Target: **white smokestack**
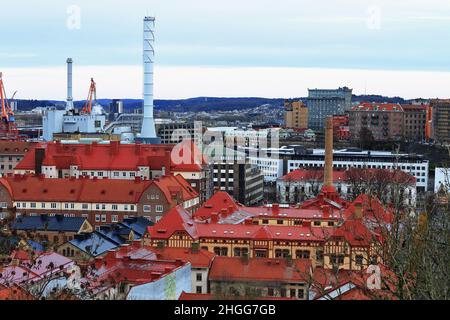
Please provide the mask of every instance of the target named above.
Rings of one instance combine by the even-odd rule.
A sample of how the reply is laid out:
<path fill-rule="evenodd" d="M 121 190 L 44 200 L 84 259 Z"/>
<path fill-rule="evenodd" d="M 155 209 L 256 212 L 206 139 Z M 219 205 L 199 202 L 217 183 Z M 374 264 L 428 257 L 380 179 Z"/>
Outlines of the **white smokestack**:
<path fill-rule="evenodd" d="M 153 75 L 154 51 L 154 43 L 155 39 L 154 35 L 155 19 L 154 17 L 145 17 L 144 20 L 143 47 L 143 67 L 144 71 L 143 78 L 143 119 L 140 138 L 145 142 L 150 143 L 156 139 L 155 126 L 153 116 Z"/>
<path fill-rule="evenodd" d="M 72 86 L 72 58 L 68 58 L 66 62 L 67 62 L 67 97 L 66 110 L 71 110 L 73 109 L 73 105 Z"/>

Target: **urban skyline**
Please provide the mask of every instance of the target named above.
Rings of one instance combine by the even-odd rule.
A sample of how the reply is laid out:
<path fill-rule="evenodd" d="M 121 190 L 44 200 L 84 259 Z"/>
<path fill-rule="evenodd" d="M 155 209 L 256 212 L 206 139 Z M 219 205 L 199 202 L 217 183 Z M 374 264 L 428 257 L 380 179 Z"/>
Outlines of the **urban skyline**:
<path fill-rule="evenodd" d="M 180 1 L 132 1 L 130 5 L 114 1 L 90 3 L 83 1 L 61 1 L 56 4 L 44 0 L 38 9 L 19 2 L 6 4 L 5 10 L 13 13 L 3 18 L 12 31 L 5 34 L 5 44 L 0 52 L 4 75 L 8 77 L 11 89 L 19 90 L 17 98 L 36 99 L 63 99 L 65 87 L 59 84 L 65 75 L 64 61 L 68 57 L 74 58 L 74 99 L 84 99 L 87 81 L 94 76 L 99 84 L 99 98 L 136 98 L 142 96 L 140 62 L 141 58 L 138 17 L 144 12 L 156 16 L 156 40 L 155 97 L 169 99 L 203 96 L 238 96 L 291 97 L 306 96 L 307 88 L 349 86 L 358 94 L 369 93 L 410 98 L 421 97 L 428 98 L 447 98 L 445 85 L 450 79 L 450 66 L 447 58 L 450 52 L 450 46 L 439 39 L 445 39 L 450 22 L 450 5 L 444 1 L 436 0 L 424 4 L 417 1 L 410 1 L 407 7 L 387 1 L 345 1 L 342 6 L 327 6 L 326 1 L 318 1 L 313 4 L 302 1 L 285 1 L 277 5 L 270 1 L 237 3 L 233 1 L 219 5 L 200 0 L 187 3 Z M 38 83 L 42 76 L 46 78 L 45 84 Z M 127 15 L 120 15 L 126 9 Z"/>

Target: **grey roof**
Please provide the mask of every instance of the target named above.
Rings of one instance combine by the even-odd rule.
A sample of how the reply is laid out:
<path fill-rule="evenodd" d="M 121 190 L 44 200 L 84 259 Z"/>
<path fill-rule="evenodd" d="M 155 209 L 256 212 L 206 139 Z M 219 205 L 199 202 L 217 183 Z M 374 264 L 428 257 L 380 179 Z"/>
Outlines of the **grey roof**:
<path fill-rule="evenodd" d="M 146 232 L 147 228 L 148 227 L 154 225 L 154 223 L 143 217 L 131 217 L 123 220 L 120 224 L 133 230 L 134 234 L 135 234 L 135 238 L 139 238 L 143 237 Z"/>
<path fill-rule="evenodd" d="M 40 230 L 55 231 L 78 232 L 86 219 L 87 218 L 77 217 L 65 217 L 62 215 L 49 216 L 44 214 L 45 215 L 33 216 L 24 216 L 18 217 L 12 225 L 12 230 Z"/>
<path fill-rule="evenodd" d="M 69 241 L 70 244 L 81 250 L 85 252 L 91 256 L 96 257 L 108 251 L 117 248 L 121 244 L 113 241 L 105 237 L 101 234 L 96 231 L 92 233 L 87 233 L 75 235 L 74 239 Z"/>

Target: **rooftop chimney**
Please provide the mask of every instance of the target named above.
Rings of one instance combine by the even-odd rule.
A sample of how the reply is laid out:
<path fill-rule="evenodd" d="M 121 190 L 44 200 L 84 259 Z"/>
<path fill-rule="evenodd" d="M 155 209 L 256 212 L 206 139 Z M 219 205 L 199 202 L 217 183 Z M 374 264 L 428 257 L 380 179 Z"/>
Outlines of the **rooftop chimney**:
<path fill-rule="evenodd" d="M 73 61 L 72 58 L 67 58 L 67 95 L 66 110 L 73 110 L 74 106 L 73 105 L 72 84 L 72 65 Z"/>
<path fill-rule="evenodd" d="M 140 140 L 144 143 L 158 143 L 158 139 L 156 135 L 154 119 L 153 118 L 153 76 L 154 50 L 154 44 L 155 38 L 154 33 L 155 21 L 155 17 L 144 17 L 143 44 L 143 101 L 143 117 Z"/>

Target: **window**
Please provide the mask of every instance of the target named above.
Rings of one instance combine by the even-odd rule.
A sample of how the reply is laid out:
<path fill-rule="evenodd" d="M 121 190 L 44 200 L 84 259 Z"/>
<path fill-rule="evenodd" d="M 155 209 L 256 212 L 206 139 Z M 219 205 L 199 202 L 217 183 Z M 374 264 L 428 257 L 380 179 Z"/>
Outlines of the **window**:
<path fill-rule="evenodd" d="M 102 209 L 102 210 L 106 210 L 106 205 L 104 204 L 101 205 Z"/>
<path fill-rule="evenodd" d="M 112 210 L 118 210 L 118 205 L 117 204 L 113 204 L 112 206 Z"/>
<path fill-rule="evenodd" d="M 297 250 L 296 253 L 296 258 L 299 259 L 309 259 L 310 257 L 310 251 L 308 250 Z"/>
<path fill-rule="evenodd" d="M 344 256 L 342 254 L 336 255 L 338 254 L 331 254 L 330 259 L 332 264 L 339 265 L 343 264 L 344 262 Z"/>
<path fill-rule="evenodd" d="M 46 204 L 45 203 L 41 203 L 41 208 L 45 208 L 46 206 Z"/>
<path fill-rule="evenodd" d="M 290 251 L 287 249 L 276 249 L 275 252 L 275 257 L 278 258 L 286 258 L 290 255 Z"/>
<path fill-rule="evenodd" d="M 361 255 L 356 255 L 355 260 L 356 264 L 359 265 L 363 265 L 363 256 Z"/>
<path fill-rule="evenodd" d="M 304 297 L 304 289 L 298 289 L 297 294 L 298 292 L 298 296 L 297 297 L 301 299 L 305 298 Z"/>
<path fill-rule="evenodd" d="M 69 204 L 67 203 L 65 203 L 64 206 L 65 209 L 68 209 L 69 208 Z"/>
<path fill-rule="evenodd" d="M 150 212 L 151 210 L 151 206 L 149 205 L 144 205 L 143 207 L 143 211 L 146 212 Z"/>
<path fill-rule="evenodd" d="M 117 223 L 118 221 L 118 215 L 112 215 L 111 219 L 113 220 L 110 220 L 114 223 Z"/>
<path fill-rule="evenodd" d="M 31 208 L 36 208 L 36 203 L 32 203 L 30 204 Z"/>
<path fill-rule="evenodd" d="M 75 208 L 75 204 L 73 203 L 71 203 L 70 206 L 71 209 L 74 209 Z"/>
<path fill-rule="evenodd" d="M 314 221 L 314 226 L 320 226 L 321 225 L 321 221 Z"/>
<path fill-rule="evenodd" d="M 57 208 L 57 204 L 55 203 L 51 203 L 51 207 L 52 209 L 56 209 Z"/>
<path fill-rule="evenodd" d="M 102 222 L 106 222 L 106 215 L 101 215 L 101 220 Z"/>
<path fill-rule="evenodd" d="M 317 250 L 316 253 L 316 260 L 319 262 L 323 262 L 323 251 L 321 250 Z"/>
<path fill-rule="evenodd" d="M 240 257 L 246 255 L 248 255 L 248 248 L 235 247 L 234 250 L 234 256 L 236 257 Z"/>
<path fill-rule="evenodd" d="M 262 222 L 262 224 L 268 224 L 269 223 L 268 219 L 263 219 Z"/>
<path fill-rule="evenodd" d="M 226 247 L 214 247 L 214 253 L 219 256 L 227 256 L 228 254 L 228 248 Z"/>
<path fill-rule="evenodd" d="M 296 297 L 296 290 L 294 289 L 290 289 L 290 296 L 291 298 Z"/>
<path fill-rule="evenodd" d="M 161 205 L 156 205 L 156 209 L 155 207 L 156 212 L 163 212 L 163 206 Z"/>
<path fill-rule="evenodd" d="M 202 273 L 196 273 L 196 281 L 202 281 Z"/>
<path fill-rule="evenodd" d="M 197 294 L 201 294 L 202 292 L 202 287 L 200 286 L 196 286 L 196 292 Z"/>
<path fill-rule="evenodd" d="M 95 222 L 100 222 L 100 215 L 95 215 Z"/>
<path fill-rule="evenodd" d="M 135 210 L 135 206 L 134 205 L 130 205 L 130 210 L 134 211 Z"/>
<path fill-rule="evenodd" d="M 113 173 L 114 177 L 119 177 L 119 172 L 115 172 Z"/>
<path fill-rule="evenodd" d="M 88 208 L 88 204 L 84 203 L 82 205 L 82 209 L 85 210 L 89 209 Z"/>
<path fill-rule="evenodd" d="M 278 225 L 282 225 L 283 224 L 283 220 L 279 219 L 278 218 L 277 223 Z"/>
<path fill-rule="evenodd" d="M 272 288 L 268 288 L 268 295 L 269 297 L 273 297 L 274 295 L 274 289 Z"/>

